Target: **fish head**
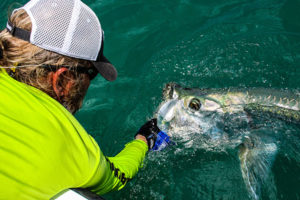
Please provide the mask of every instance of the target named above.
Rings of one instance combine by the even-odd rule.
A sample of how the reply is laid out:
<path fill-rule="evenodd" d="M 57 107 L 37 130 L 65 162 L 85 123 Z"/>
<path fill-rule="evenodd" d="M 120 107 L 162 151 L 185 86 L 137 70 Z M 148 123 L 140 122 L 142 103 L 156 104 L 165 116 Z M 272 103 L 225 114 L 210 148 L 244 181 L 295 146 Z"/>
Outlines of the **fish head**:
<path fill-rule="evenodd" d="M 186 109 L 195 112 L 223 112 L 222 108 L 222 104 L 219 101 L 216 95 L 215 94 L 215 98 L 207 89 L 185 88 L 184 88 L 179 85 L 175 83 L 170 83 L 168 84 L 167 84 L 163 91 L 164 100 L 166 101 L 175 100 L 182 101 Z"/>
<path fill-rule="evenodd" d="M 208 133 L 211 137 L 220 131 L 216 129 L 219 120 L 224 114 L 223 107 L 222 105 L 216 96 L 211 95 L 208 90 L 204 89 L 183 88 L 179 85 L 175 83 L 169 83 L 164 87 L 163 93 L 164 101 L 159 107 L 157 114 L 158 122 L 158 126 L 163 130 L 167 131 L 169 135 L 177 134 L 190 133 Z"/>

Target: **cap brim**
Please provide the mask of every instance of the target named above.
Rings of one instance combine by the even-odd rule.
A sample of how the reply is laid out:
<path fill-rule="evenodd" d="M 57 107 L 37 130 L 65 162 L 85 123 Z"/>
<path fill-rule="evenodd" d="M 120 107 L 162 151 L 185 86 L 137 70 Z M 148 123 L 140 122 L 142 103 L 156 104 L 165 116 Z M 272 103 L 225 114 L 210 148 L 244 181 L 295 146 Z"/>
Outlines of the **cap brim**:
<path fill-rule="evenodd" d="M 101 60 L 102 61 L 94 61 L 93 63 L 95 67 L 98 71 L 106 80 L 110 81 L 114 81 L 117 77 L 117 71 L 115 67 L 103 56 Z"/>

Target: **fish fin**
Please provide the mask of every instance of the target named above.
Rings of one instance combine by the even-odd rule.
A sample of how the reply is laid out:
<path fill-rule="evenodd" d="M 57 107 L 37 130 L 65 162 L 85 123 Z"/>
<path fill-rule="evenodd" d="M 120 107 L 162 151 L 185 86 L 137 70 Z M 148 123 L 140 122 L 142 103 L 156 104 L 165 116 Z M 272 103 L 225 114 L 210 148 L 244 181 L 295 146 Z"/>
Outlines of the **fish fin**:
<path fill-rule="evenodd" d="M 251 198 L 254 199 L 259 199 L 260 194 L 262 185 L 265 184 L 266 180 L 270 177 L 270 171 L 276 155 L 277 151 L 277 145 L 273 142 L 264 142 L 258 137 L 246 137 L 244 142 L 239 146 L 239 156 L 242 174 L 245 184 Z"/>

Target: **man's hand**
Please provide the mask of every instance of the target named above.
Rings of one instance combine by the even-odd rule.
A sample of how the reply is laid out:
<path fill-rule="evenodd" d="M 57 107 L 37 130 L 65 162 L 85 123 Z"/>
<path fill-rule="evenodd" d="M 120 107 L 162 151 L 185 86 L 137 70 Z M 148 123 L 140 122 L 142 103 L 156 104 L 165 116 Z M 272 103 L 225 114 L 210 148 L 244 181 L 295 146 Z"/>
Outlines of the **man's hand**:
<path fill-rule="evenodd" d="M 140 139 L 145 141 L 146 139 L 149 150 L 150 149 L 152 149 L 156 141 L 157 137 L 157 135 L 160 131 L 160 130 L 157 126 L 157 119 L 155 118 L 147 122 L 140 128 L 135 136 L 136 139 Z"/>
<path fill-rule="evenodd" d="M 146 139 L 147 138 L 142 135 L 138 134 L 135 136 L 135 139 L 143 140 L 148 146 L 148 143 Z"/>

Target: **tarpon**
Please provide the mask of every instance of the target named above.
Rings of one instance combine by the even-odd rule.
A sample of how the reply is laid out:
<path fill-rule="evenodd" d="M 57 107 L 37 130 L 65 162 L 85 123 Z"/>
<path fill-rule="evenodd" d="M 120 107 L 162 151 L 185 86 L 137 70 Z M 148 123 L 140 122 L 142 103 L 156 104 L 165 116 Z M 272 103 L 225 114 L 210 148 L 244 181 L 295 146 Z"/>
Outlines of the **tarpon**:
<path fill-rule="evenodd" d="M 171 136 L 185 135 L 189 133 L 201 133 L 204 137 L 205 142 L 212 145 L 225 143 L 239 148 L 239 157 L 242 175 L 250 197 L 253 199 L 259 199 L 260 191 L 260 184 L 266 180 L 278 149 L 276 141 L 270 137 L 266 137 L 259 135 L 252 135 L 245 131 L 240 131 L 241 127 L 248 126 L 251 122 L 251 116 L 256 113 L 264 114 L 271 117 L 275 117 L 295 123 L 300 123 L 300 95 L 289 91 L 270 89 L 208 89 L 184 88 L 174 83 L 166 84 L 163 94 L 164 96 L 164 101 L 159 107 L 157 112 L 158 126 L 167 132 Z"/>

